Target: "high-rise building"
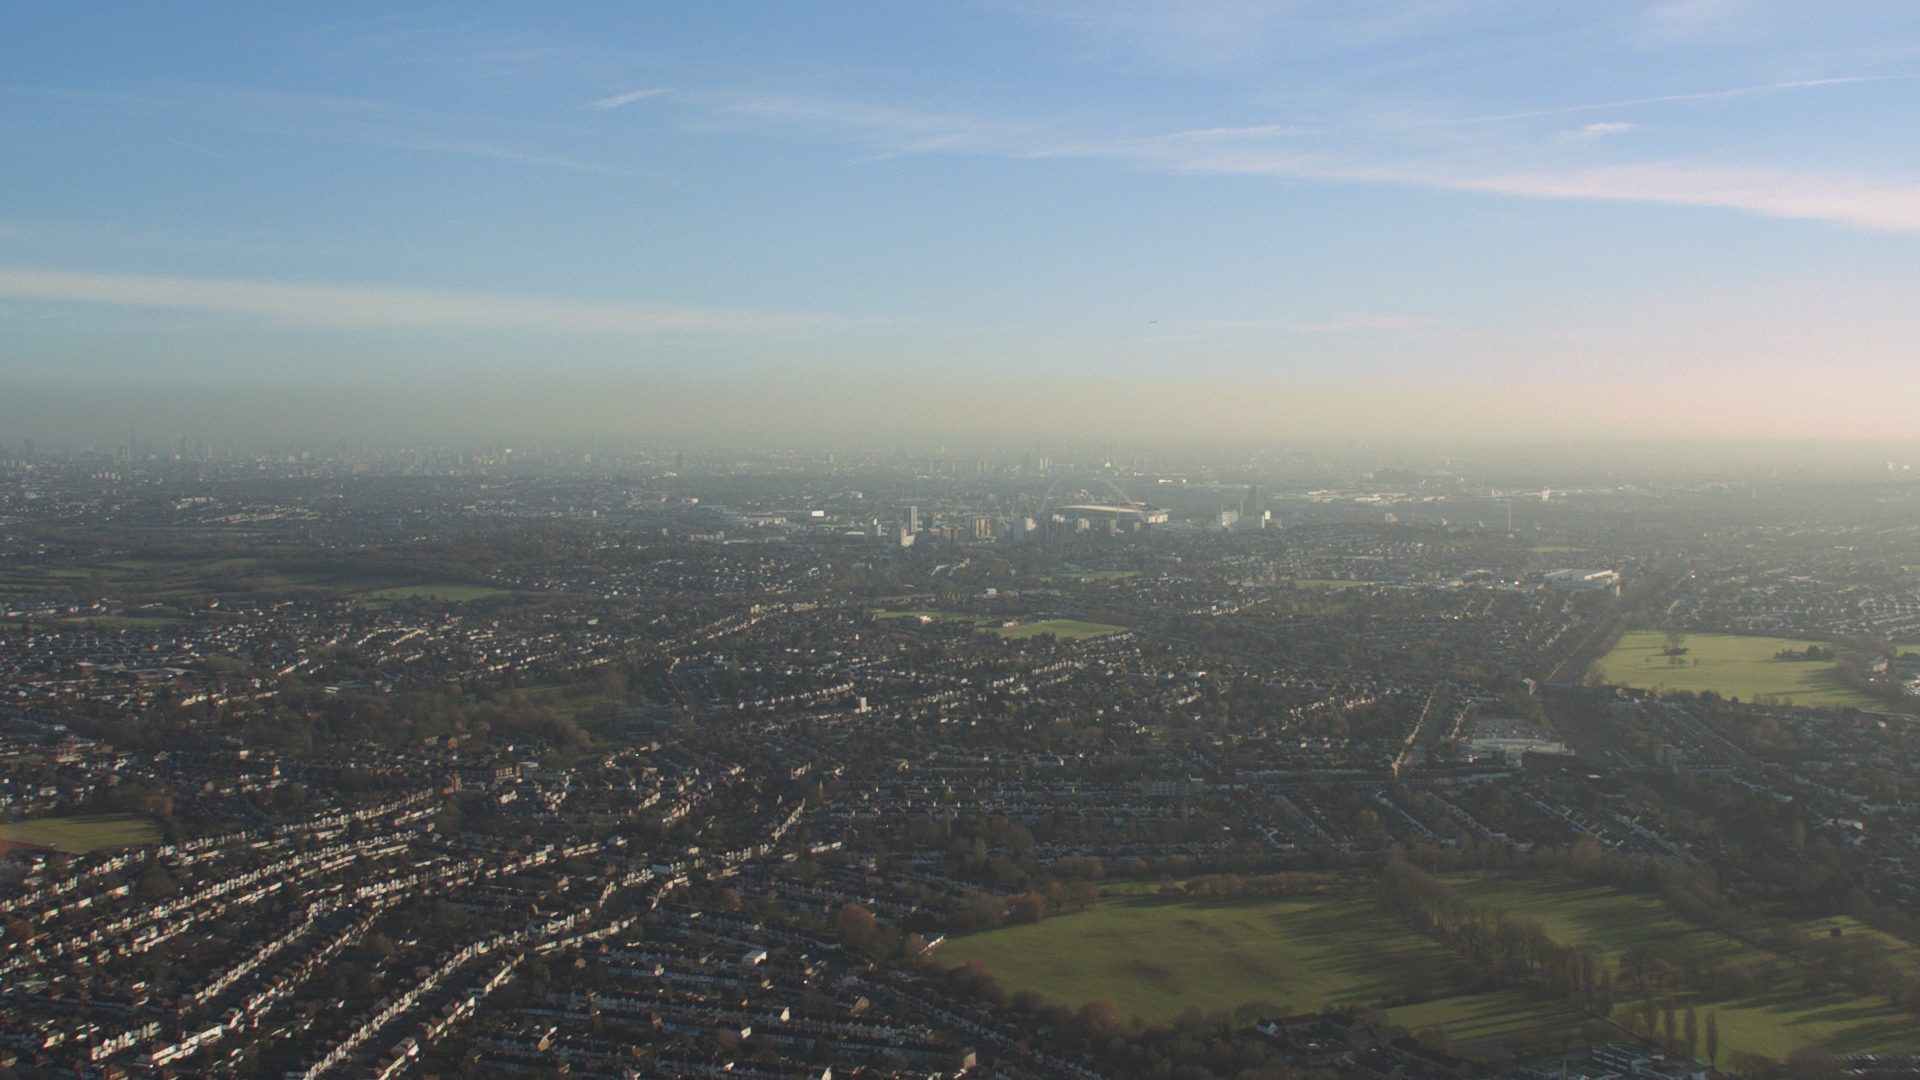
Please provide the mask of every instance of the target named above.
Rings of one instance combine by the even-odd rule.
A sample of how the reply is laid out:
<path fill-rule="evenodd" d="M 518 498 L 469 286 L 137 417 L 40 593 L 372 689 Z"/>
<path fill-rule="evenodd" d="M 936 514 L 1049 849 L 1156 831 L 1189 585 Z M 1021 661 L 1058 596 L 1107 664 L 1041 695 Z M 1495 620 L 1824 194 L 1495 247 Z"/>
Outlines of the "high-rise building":
<path fill-rule="evenodd" d="M 1242 512 L 1243 517 L 1259 519 L 1264 518 L 1266 509 L 1262 489 L 1256 484 L 1249 487 L 1243 503 Z"/>
<path fill-rule="evenodd" d="M 902 513 L 901 519 L 905 533 L 910 535 L 921 531 L 919 510 L 917 506 L 908 506 Z"/>

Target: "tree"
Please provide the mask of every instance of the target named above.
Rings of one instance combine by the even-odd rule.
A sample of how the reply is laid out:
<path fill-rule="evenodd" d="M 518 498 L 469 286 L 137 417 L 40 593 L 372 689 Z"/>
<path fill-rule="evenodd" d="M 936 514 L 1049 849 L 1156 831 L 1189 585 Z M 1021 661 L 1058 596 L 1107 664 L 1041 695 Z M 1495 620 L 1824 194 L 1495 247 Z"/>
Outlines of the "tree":
<path fill-rule="evenodd" d="M 1092 880 L 1079 880 L 1070 883 L 1067 887 L 1067 900 L 1076 905 L 1076 909 L 1083 911 L 1098 904 L 1099 888 Z"/>
<path fill-rule="evenodd" d="M 851 947 L 865 951 L 870 949 L 877 939 L 877 924 L 872 912 L 860 905 L 848 904 L 842 907 L 836 917 L 836 926 L 841 942 Z"/>
<path fill-rule="evenodd" d="M 1104 1038 L 1119 1030 L 1124 1022 L 1124 1016 L 1119 1008 L 1114 1002 L 1106 1000 L 1093 1000 L 1082 1005 L 1078 1014 L 1078 1019 L 1090 1037 Z"/>
<path fill-rule="evenodd" d="M 1010 920 L 1015 923 L 1036 923 L 1046 918 L 1049 912 L 1049 905 L 1046 897 L 1032 892 L 1009 897 L 1008 906 Z"/>
<path fill-rule="evenodd" d="M 1708 1010 L 1705 1017 L 1704 1024 L 1705 1045 L 1707 1062 L 1710 1066 L 1717 1068 L 1717 1060 L 1719 1048 L 1719 1034 L 1717 1022 L 1717 1012 Z"/>
<path fill-rule="evenodd" d="M 1653 945 L 1641 944 L 1630 948 L 1622 954 L 1620 962 L 1621 974 L 1633 984 L 1643 997 L 1650 997 L 1655 990 L 1665 986 L 1670 966 Z"/>

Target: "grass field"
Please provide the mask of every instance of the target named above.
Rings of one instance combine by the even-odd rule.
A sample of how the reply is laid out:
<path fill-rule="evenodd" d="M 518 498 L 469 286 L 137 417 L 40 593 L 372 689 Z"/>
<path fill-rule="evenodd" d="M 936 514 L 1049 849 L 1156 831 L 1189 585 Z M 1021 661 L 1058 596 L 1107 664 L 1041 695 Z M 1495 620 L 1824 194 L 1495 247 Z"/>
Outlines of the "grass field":
<path fill-rule="evenodd" d="M 984 621 L 982 617 L 970 615 L 919 610 L 921 611 L 878 611 L 871 613 L 874 619 L 918 619 L 925 618 L 940 621 L 961 621 L 978 623 Z"/>
<path fill-rule="evenodd" d="M 1057 571 L 1041 577 L 1043 581 L 1070 580 L 1078 582 L 1103 581 L 1123 579 L 1138 576 L 1141 571 L 1133 570 L 1096 570 L 1092 571 Z"/>
<path fill-rule="evenodd" d="M 363 593 L 370 598 L 391 600 L 421 597 L 445 601 L 465 601 L 505 594 L 508 590 L 491 586 L 460 583 L 435 583 L 433 584 L 409 585 L 376 589 Z"/>
<path fill-rule="evenodd" d="M 1029 988 L 1069 1005 L 1104 998 L 1141 1017 L 1173 1015 L 1191 1006 L 1212 1011 L 1260 1000 L 1305 1011 L 1348 1002 L 1385 1005 L 1395 1021 L 1413 1029 L 1441 1025 L 1462 1046 L 1542 1029 L 1573 1031 L 1594 1018 L 1522 988 L 1470 993 L 1459 980 L 1460 957 L 1389 916 L 1358 891 L 1288 899 L 1171 899 L 1110 889 L 1095 910 L 1058 916 L 1043 923 L 953 939 L 940 948 L 943 964 L 982 959 L 1008 990 Z M 1561 944 L 1597 943 L 1612 966 L 1629 946 L 1651 944 L 1676 965 L 1691 958 L 1777 969 L 1773 989 L 1732 1000 L 1697 1002 L 1700 1008 L 1718 1010 L 1723 1054 L 1739 1048 L 1779 1058 L 1811 1043 L 1852 1052 L 1920 1045 L 1920 1019 L 1890 1009 L 1883 1000 L 1804 992 L 1793 964 L 1683 922 L 1654 897 L 1574 884 L 1501 879 L 1452 882 L 1458 892 L 1540 920 Z M 1898 951 L 1896 962 L 1920 971 L 1920 951 L 1887 938 Z M 1874 933 L 1850 920 L 1842 920 L 1845 934 Z"/>
<path fill-rule="evenodd" d="M 1809 642 L 1778 638 L 1696 633 L 1687 636 L 1681 665 L 1672 664 L 1662 652 L 1666 647 L 1665 637 L 1658 631 L 1638 631 L 1625 634 L 1617 645 L 1594 666 L 1607 683 L 1635 688 L 1714 692 L 1747 700 L 1769 696 L 1801 705 L 1874 707 L 1876 700 L 1839 684 L 1831 663 L 1775 660 L 1774 654 L 1789 649 L 1804 650 Z"/>
<path fill-rule="evenodd" d="M 161 838 L 160 830 L 151 818 L 133 814 L 109 814 L 61 818 L 46 818 L 0 823 L 0 840 L 49 847 L 72 854 L 114 849 L 156 842 Z"/>
<path fill-rule="evenodd" d="M 1032 988 L 1052 1000 L 1074 1004 L 1097 999 L 1112 1000 L 1127 1012 L 1145 1017 L 1175 1015 L 1192 1006 L 1207 1011 L 1261 1001 L 1303 1012 L 1351 1002 L 1373 1005 L 1410 998 L 1430 999 L 1389 1009 L 1397 1021 L 1418 1027 L 1443 1024 L 1457 1040 L 1469 1041 L 1547 1027 L 1576 1026 L 1587 1017 L 1570 1008 L 1510 990 L 1476 994 L 1451 992 L 1459 957 L 1383 913 L 1362 896 L 1321 896 L 1290 899 L 1168 899 L 1140 895 L 1111 897 L 1089 912 L 1060 915 L 1046 922 L 949 940 L 940 951 L 943 964 L 981 958 L 1007 989 Z"/>
<path fill-rule="evenodd" d="M 1008 627 L 988 627 L 988 631 L 1010 640 L 1022 640 L 1042 634 L 1052 634 L 1060 640 L 1078 640 L 1103 636 L 1124 631 L 1125 627 L 1115 625 L 1072 619 L 1050 619 Z"/>
<path fill-rule="evenodd" d="M 1366 580 L 1312 579 L 1291 579 L 1291 584 L 1297 588 L 1320 589 L 1340 589 L 1370 585 L 1374 583 Z"/>
<path fill-rule="evenodd" d="M 983 632 L 993 633 L 1010 640 L 1023 640 L 1043 634 L 1052 634 L 1060 640 L 1079 640 L 1103 636 L 1124 631 L 1126 627 L 1116 625 L 1073 619 L 1049 619 L 1011 626 L 989 625 L 999 622 L 998 618 L 930 611 L 877 611 L 872 614 L 875 619 L 930 619 L 938 621 L 972 622 Z"/>
<path fill-rule="evenodd" d="M 1499 879 L 1482 882 L 1454 881 L 1453 886 L 1461 895 L 1498 904 L 1512 913 L 1536 918 L 1561 944 L 1599 944 L 1610 965 L 1616 965 L 1620 954 L 1634 945 L 1652 945 L 1674 965 L 1696 958 L 1716 965 L 1737 963 L 1757 972 L 1772 962 L 1778 970 L 1774 990 L 1731 1001 L 1699 1001 L 1698 1008 L 1718 1010 L 1724 1049 L 1744 1049 L 1781 1058 L 1799 1047 L 1818 1044 L 1841 1053 L 1920 1046 L 1920 1019 L 1888 1008 L 1884 999 L 1859 999 L 1840 993 L 1813 996 L 1801 989 L 1798 970 L 1785 960 L 1677 919 L 1657 897 L 1571 883 Z M 1848 918 L 1840 917 L 1804 924 L 1808 931 L 1819 935 L 1837 926 L 1850 936 L 1871 936 L 1890 946 L 1896 963 L 1913 973 L 1920 972 L 1920 950 Z"/>

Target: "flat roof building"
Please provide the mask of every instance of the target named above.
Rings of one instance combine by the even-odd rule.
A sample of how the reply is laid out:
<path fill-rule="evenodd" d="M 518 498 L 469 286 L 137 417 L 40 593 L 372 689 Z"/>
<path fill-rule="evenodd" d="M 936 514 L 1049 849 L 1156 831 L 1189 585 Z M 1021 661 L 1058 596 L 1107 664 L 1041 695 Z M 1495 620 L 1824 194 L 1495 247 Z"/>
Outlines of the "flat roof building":
<path fill-rule="evenodd" d="M 1069 519 L 1082 518 L 1092 522 L 1140 523 L 1149 525 L 1166 523 L 1170 513 L 1164 509 L 1118 505 L 1085 504 L 1059 507 L 1058 512 Z"/>

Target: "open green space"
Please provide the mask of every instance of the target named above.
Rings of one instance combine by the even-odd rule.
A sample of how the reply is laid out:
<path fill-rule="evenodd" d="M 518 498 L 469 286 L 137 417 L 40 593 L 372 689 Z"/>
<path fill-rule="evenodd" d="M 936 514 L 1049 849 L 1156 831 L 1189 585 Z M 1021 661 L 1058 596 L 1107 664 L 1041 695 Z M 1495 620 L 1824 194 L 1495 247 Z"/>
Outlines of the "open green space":
<path fill-rule="evenodd" d="M 1295 898 L 1171 899 L 1139 895 L 1114 895 L 1089 911 L 1057 916 L 1044 922 L 949 940 L 940 949 L 943 964 L 982 959 L 1006 989 L 1034 989 L 1049 999 L 1075 1005 L 1090 1000 L 1109 999 L 1134 1016 L 1173 1016 L 1192 1006 L 1207 1012 L 1259 1001 L 1303 1012 L 1349 1003 L 1387 1004 L 1396 1021 L 1418 1027 L 1441 1025 L 1463 1042 L 1546 1028 L 1575 1027 L 1588 1017 L 1572 1008 L 1513 989 L 1470 994 L 1456 988 L 1457 955 L 1386 914 L 1358 892 Z"/>
<path fill-rule="evenodd" d="M 1683 642 L 1686 653 L 1672 657 L 1664 655 L 1668 639 L 1659 631 L 1628 632 L 1592 669 L 1607 683 L 1641 689 L 1700 692 L 1709 691 L 1743 700 L 1770 699 L 1801 705 L 1873 707 L 1877 701 L 1840 683 L 1832 663 L 1776 660 L 1774 654 L 1788 650 L 1805 651 L 1810 642 L 1789 639 L 1718 634 L 1689 634 Z"/>
<path fill-rule="evenodd" d="M 371 598 L 394 600 L 420 597 L 445 601 L 467 601 L 505 594 L 508 590 L 492 586 L 462 583 L 432 583 L 430 584 L 406 585 L 375 589 L 362 594 Z"/>
<path fill-rule="evenodd" d="M 1384 912 L 1361 890 L 1343 890 L 1294 898 L 1189 899 L 1159 897 L 1135 888 L 1110 886 L 1094 910 L 1057 916 L 1042 923 L 952 939 L 940 947 L 943 964 L 982 959 L 1007 990 L 1029 989 L 1070 1005 L 1103 998 L 1140 1017 L 1170 1016 L 1192 1006 L 1211 1011 L 1261 1001 L 1305 1011 L 1351 1002 L 1385 1007 L 1395 1021 L 1414 1030 L 1440 1025 L 1463 1047 L 1533 1030 L 1575 1031 L 1595 1018 L 1521 986 L 1473 993 L 1461 979 L 1461 957 Z M 1739 997 L 1690 1002 L 1718 1013 L 1723 1054 L 1740 1049 L 1780 1058 L 1803 1046 L 1820 1045 L 1842 1053 L 1920 1046 L 1920 1017 L 1890 1008 L 1885 999 L 1807 991 L 1793 962 L 1693 925 L 1673 915 L 1658 897 L 1574 883 L 1502 878 L 1449 882 L 1458 893 L 1537 920 L 1563 945 L 1597 944 L 1611 969 L 1633 945 L 1650 945 L 1676 967 L 1692 959 L 1713 965 L 1739 964 L 1772 980 Z M 1878 936 L 1901 967 L 1920 973 L 1920 950 L 1842 917 L 1805 925 L 1810 932 Z M 1623 985 L 1614 1018 L 1623 1022 L 1633 1001 Z"/>
<path fill-rule="evenodd" d="M 0 841 L 48 847 L 71 854 L 81 854 L 93 851 L 115 849 L 156 842 L 161 839 L 161 831 L 153 819 L 138 814 L 105 814 L 68 817 L 42 818 L 0 823 Z"/>
<path fill-rule="evenodd" d="M 1001 620 L 994 617 L 927 611 L 877 611 L 872 614 L 875 619 L 913 619 L 972 623 L 983 632 L 993 633 L 1010 640 L 1022 640 L 1049 633 L 1061 640 L 1081 640 L 1126 631 L 1124 626 L 1077 619 L 1058 618 L 1019 623 L 1011 626 L 997 625 Z"/>
<path fill-rule="evenodd" d="M 1781 1059 L 1799 1047 L 1819 1044 L 1837 1052 L 1860 1052 L 1920 1045 L 1920 1018 L 1889 1008 L 1884 998 L 1861 999 L 1842 992 L 1815 994 L 1802 988 L 1800 969 L 1784 958 L 1678 919 L 1656 896 L 1622 892 L 1605 887 L 1530 879 L 1495 879 L 1483 881 L 1456 880 L 1450 883 L 1460 895 L 1499 905 L 1512 914 L 1534 918 L 1562 945 L 1593 944 L 1599 946 L 1609 966 L 1617 967 L 1621 952 L 1645 944 L 1677 967 L 1693 960 L 1712 965 L 1739 964 L 1756 974 L 1773 969 L 1773 985 L 1735 999 L 1694 1001 L 1697 1008 L 1718 1010 L 1723 1049 L 1743 1049 Z M 1805 930 L 1818 936 L 1838 927 L 1844 935 L 1872 937 L 1888 947 L 1894 963 L 1912 973 L 1920 972 L 1920 950 L 1846 916 L 1802 923 Z M 1615 1017 L 1622 1018 L 1630 1005 L 1624 992 Z"/>
<path fill-rule="evenodd" d="M 1042 580 L 1048 581 L 1057 580 L 1070 580 L 1078 582 L 1103 581 L 1131 578 L 1140 575 L 1139 570 L 1089 570 L 1085 571 L 1057 571 L 1042 576 Z"/>
<path fill-rule="evenodd" d="M 985 628 L 990 632 L 1011 640 L 1023 640 L 1043 634 L 1051 634 L 1062 640 L 1078 640 L 1098 637 L 1124 631 L 1126 627 L 1074 619 L 1051 619 L 1011 626 L 1002 626 Z"/>
<path fill-rule="evenodd" d="M 1297 588 L 1322 589 L 1340 589 L 1370 585 L 1374 582 L 1362 580 L 1317 579 L 1291 579 L 1291 584 Z"/>
<path fill-rule="evenodd" d="M 605 728 L 617 699 L 611 691 L 596 689 L 586 685 L 573 686 L 557 683 L 544 683 L 519 688 L 517 692 L 536 704 L 551 708 L 557 716 L 569 720 L 590 731 L 597 731 Z"/>

